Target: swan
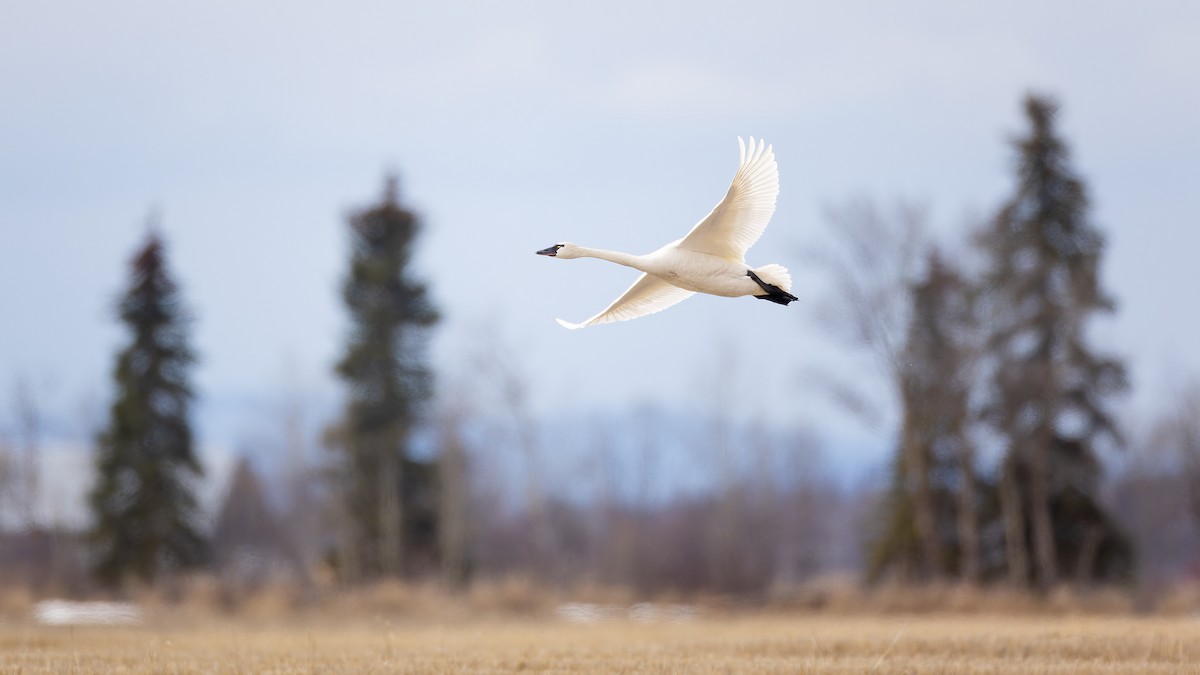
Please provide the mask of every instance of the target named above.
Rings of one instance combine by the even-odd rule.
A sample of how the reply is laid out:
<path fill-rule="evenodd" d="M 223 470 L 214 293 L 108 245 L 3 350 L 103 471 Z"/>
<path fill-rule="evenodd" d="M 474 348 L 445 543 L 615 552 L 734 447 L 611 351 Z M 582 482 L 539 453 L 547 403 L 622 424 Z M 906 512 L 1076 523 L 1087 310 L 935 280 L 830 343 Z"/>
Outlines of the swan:
<path fill-rule="evenodd" d="M 661 311 L 697 293 L 729 297 L 752 296 L 785 306 L 798 298 L 790 293 L 791 278 L 787 269 L 777 263 L 751 268 L 744 261 L 745 252 L 760 238 L 774 211 L 779 188 L 777 166 L 772 147 L 750 136 L 749 149 L 739 136 L 740 165 L 725 196 L 720 203 L 685 236 L 644 256 L 584 247 L 566 241 L 535 252 L 539 255 L 565 259 L 589 257 L 609 261 L 644 272 L 625 292 L 601 312 L 578 324 L 556 319 L 561 326 L 572 330 L 594 325 L 633 319 Z"/>

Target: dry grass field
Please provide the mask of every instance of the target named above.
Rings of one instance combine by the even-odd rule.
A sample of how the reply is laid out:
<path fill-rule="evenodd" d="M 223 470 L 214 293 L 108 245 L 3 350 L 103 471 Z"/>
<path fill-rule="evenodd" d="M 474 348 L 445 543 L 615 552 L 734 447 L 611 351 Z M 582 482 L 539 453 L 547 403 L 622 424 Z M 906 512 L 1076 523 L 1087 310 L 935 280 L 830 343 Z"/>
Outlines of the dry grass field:
<path fill-rule="evenodd" d="M 520 672 L 855 673 L 1200 673 L 1200 620 L 1193 617 L 1157 617 L 974 615 L 840 615 L 775 613 L 707 615 L 685 622 L 638 622 L 622 616 L 579 625 L 549 615 L 538 618 L 460 617 L 429 622 L 409 617 L 401 619 L 227 619 L 175 616 L 152 620 L 139 627 L 46 627 L 23 621 L 0 624 L 0 672 L 9 673 L 371 673 Z"/>

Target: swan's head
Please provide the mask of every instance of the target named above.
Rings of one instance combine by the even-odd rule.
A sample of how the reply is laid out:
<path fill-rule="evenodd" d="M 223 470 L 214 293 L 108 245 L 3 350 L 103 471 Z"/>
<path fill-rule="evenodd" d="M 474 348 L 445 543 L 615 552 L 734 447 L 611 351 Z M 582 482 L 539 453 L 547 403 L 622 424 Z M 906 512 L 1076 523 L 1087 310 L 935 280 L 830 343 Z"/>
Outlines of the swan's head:
<path fill-rule="evenodd" d="M 536 252 L 539 255 L 568 259 L 580 257 L 580 253 L 577 246 L 568 242 L 556 244 L 547 248 Z"/>

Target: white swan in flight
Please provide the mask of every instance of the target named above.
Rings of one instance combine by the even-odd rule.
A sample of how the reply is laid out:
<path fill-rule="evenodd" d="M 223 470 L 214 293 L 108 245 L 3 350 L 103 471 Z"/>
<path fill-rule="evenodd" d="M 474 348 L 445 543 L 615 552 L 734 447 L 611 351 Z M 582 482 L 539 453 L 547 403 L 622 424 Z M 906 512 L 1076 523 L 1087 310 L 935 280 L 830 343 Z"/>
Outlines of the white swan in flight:
<path fill-rule="evenodd" d="M 626 291 L 603 311 L 578 324 L 556 319 L 559 324 L 570 329 L 637 318 L 663 310 L 699 292 L 728 297 L 751 296 L 784 305 L 798 299 L 790 293 L 791 277 L 783 266 L 774 263 L 751 269 L 744 261 L 745 252 L 760 238 L 774 211 L 779 188 L 777 167 L 772 147 L 750 137 L 749 150 L 739 136 L 740 165 L 723 200 L 685 236 L 643 256 L 584 247 L 571 243 L 559 243 L 535 253 L 565 259 L 586 257 L 597 258 L 634 268 L 644 272 Z"/>

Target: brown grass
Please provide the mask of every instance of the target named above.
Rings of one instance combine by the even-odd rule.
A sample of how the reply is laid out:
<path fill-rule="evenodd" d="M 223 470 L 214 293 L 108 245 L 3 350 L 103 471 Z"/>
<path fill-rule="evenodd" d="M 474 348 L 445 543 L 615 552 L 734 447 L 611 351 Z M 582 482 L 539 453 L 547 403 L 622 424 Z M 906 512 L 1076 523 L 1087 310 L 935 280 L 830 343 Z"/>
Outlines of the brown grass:
<path fill-rule="evenodd" d="M 144 589 L 131 595 L 147 612 L 145 626 L 53 628 L 34 625 L 28 614 L 35 598 L 17 588 L 0 593 L 0 673 L 170 672 L 321 673 L 559 672 L 990 673 L 1200 673 L 1200 590 L 1189 584 L 1162 593 L 1154 606 L 1139 606 L 1131 593 L 1106 590 L 1084 592 L 1063 588 L 1042 598 L 1002 591 L 943 587 L 862 589 L 850 579 L 830 579 L 774 593 L 752 604 L 724 598 L 657 598 L 661 603 L 698 602 L 698 618 L 678 623 L 669 620 L 691 613 L 629 613 L 637 599 L 627 590 L 598 587 L 553 591 L 520 579 L 478 584 L 462 594 L 447 595 L 435 585 L 382 584 L 340 593 L 327 588 L 315 593 L 287 586 L 263 587 L 252 593 L 238 592 L 199 576 L 165 591 Z M 555 606 L 570 601 L 593 603 L 602 609 L 594 623 L 574 624 L 556 616 Z"/>
<path fill-rule="evenodd" d="M 341 672 L 419 673 L 460 672 L 606 672 L 1051 673 L 1193 673 L 1200 669 L 1200 620 L 1184 617 L 915 616 L 743 615 L 712 616 L 685 623 L 639 623 L 623 617 L 578 626 L 550 618 L 497 618 L 426 621 L 416 618 L 360 618 L 354 621 L 313 618 L 302 620 L 198 619 L 193 616 L 160 614 L 146 626 L 131 628 L 49 628 L 23 623 L 0 626 L 0 672 L 48 673 Z"/>

